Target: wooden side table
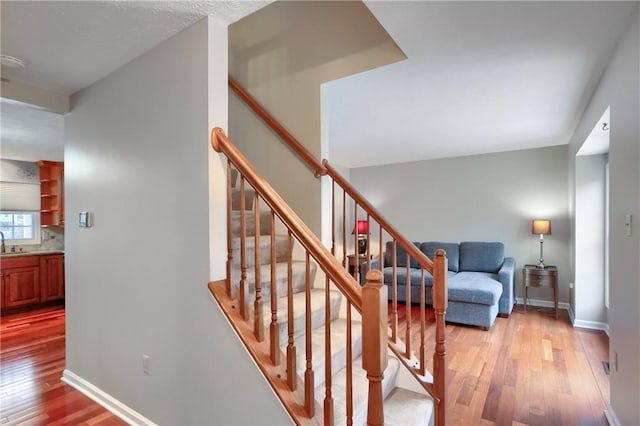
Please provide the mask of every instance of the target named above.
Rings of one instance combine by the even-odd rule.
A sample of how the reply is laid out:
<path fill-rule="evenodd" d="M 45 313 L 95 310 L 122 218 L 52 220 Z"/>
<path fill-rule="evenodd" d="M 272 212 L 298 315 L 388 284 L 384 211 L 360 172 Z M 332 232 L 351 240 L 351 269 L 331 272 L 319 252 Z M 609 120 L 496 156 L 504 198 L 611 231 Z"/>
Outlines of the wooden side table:
<path fill-rule="evenodd" d="M 557 268 L 554 266 L 547 266 L 544 268 L 540 268 L 536 265 L 525 265 L 523 269 L 524 301 L 524 309 L 526 314 L 527 305 L 528 289 L 530 287 L 537 287 L 552 288 L 554 293 L 554 298 L 555 318 L 558 319 L 558 295 Z"/>
<path fill-rule="evenodd" d="M 357 264 L 356 261 L 356 254 L 347 255 L 347 259 L 348 271 L 352 276 L 356 277 L 356 268 L 358 268 L 358 275 L 359 273 L 359 269 L 361 265 L 367 262 L 367 254 L 357 254 Z"/>

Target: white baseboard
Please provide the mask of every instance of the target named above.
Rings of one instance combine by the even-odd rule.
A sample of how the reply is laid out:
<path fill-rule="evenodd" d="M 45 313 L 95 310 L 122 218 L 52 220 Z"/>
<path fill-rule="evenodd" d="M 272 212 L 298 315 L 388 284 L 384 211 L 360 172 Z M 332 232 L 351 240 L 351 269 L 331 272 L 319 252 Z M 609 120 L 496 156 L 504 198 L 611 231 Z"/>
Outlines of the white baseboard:
<path fill-rule="evenodd" d="M 599 330 L 604 331 L 609 336 L 609 326 L 607 323 L 575 319 L 573 322 L 574 327 L 590 329 Z"/>
<path fill-rule="evenodd" d="M 95 386 L 69 370 L 65 368 L 61 380 L 65 383 L 71 386 L 111 412 L 126 422 L 131 425 L 154 425 L 154 423 L 148 419 Z"/>
<path fill-rule="evenodd" d="M 613 409 L 608 403 L 604 411 L 604 414 L 610 426 L 622 426 Z"/>
<path fill-rule="evenodd" d="M 527 306 L 531 306 L 544 307 L 554 308 L 554 304 L 553 301 L 544 300 L 527 298 Z M 570 310 L 571 308 L 570 304 L 565 302 L 558 302 L 558 308 L 561 309 Z M 515 300 L 517 304 L 524 304 L 524 299 L 516 296 Z"/>
<path fill-rule="evenodd" d="M 609 336 L 609 325 L 606 323 L 593 321 L 581 320 L 575 318 L 575 315 L 570 304 L 566 302 L 558 302 L 558 308 L 567 310 L 571 322 L 574 327 L 598 330 L 604 331 Z M 554 308 L 554 304 L 552 301 L 527 298 L 527 306 L 533 306 Z M 523 298 L 516 298 L 516 303 L 523 304 L 524 302 Z"/>

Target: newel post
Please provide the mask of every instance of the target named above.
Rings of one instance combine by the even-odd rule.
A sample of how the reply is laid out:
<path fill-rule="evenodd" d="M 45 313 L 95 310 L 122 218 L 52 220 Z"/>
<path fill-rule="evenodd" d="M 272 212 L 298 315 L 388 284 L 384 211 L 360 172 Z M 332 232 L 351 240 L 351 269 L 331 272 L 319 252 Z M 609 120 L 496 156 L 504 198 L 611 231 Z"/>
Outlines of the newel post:
<path fill-rule="evenodd" d="M 387 366 L 388 321 L 387 316 L 387 289 L 382 283 L 382 273 L 378 270 L 370 270 L 366 275 L 366 283 L 362 292 L 362 311 L 363 351 L 362 358 L 363 368 L 367 373 L 369 383 L 367 425 L 384 425 L 382 384 L 383 374 Z"/>
<path fill-rule="evenodd" d="M 448 263 L 445 251 L 441 249 L 436 251 L 433 270 L 433 307 L 435 312 L 436 326 L 436 334 L 435 338 L 436 342 L 433 360 L 433 367 L 434 385 L 439 401 L 436 405 L 435 422 L 436 426 L 445 426 L 446 404 L 446 374 L 447 366 L 445 340 L 445 314 L 448 303 L 447 282 L 447 273 Z"/>

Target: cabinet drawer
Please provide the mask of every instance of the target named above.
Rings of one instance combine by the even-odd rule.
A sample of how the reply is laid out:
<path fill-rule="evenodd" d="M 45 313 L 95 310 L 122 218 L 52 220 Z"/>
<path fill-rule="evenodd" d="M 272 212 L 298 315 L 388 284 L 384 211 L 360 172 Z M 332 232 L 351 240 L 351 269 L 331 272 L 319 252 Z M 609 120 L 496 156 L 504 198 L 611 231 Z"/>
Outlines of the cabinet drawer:
<path fill-rule="evenodd" d="M 26 256 L 5 257 L 3 256 L 0 260 L 0 267 L 5 271 L 10 269 L 17 268 L 31 267 L 35 266 L 39 266 L 40 261 L 38 256 L 24 255 Z"/>
<path fill-rule="evenodd" d="M 539 275 L 537 276 L 533 276 L 529 277 L 528 284 L 529 286 L 548 287 L 553 287 L 554 283 L 554 278 L 550 275 Z"/>
<path fill-rule="evenodd" d="M 532 287 L 554 287 L 557 274 L 557 270 L 553 269 L 524 268 L 524 285 Z"/>

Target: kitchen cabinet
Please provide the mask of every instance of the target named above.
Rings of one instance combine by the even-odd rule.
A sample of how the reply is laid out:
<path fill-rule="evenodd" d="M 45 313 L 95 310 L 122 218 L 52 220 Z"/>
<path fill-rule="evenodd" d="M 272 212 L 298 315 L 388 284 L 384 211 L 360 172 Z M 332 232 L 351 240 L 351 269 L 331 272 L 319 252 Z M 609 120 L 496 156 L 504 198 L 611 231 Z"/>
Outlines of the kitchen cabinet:
<path fill-rule="evenodd" d="M 41 226 L 64 226 L 64 162 L 42 161 L 38 161 L 37 164 L 39 168 L 40 176 L 41 202 Z"/>
<path fill-rule="evenodd" d="M 15 308 L 23 308 L 36 307 L 45 303 L 59 301 L 64 299 L 64 257 L 62 253 L 49 253 L 38 255 L 4 255 L 0 260 L 1 307 L 3 312 L 11 311 Z"/>
<path fill-rule="evenodd" d="M 40 256 L 40 286 L 41 302 L 47 302 L 56 300 L 60 300 L 64 298 L 64 259 L 62 254 L 57 254 L 55 255 L 46 255 Z"/>
<path fill-rule="evenodd" d="M 40 303 L 40 264 L 39 257 L 35 256 L 26 256 L 24 257 L 8 258 L 2 260 L 2 272 L 0 272 L 2 289 L 2 308 L 14 308 Z"/>

